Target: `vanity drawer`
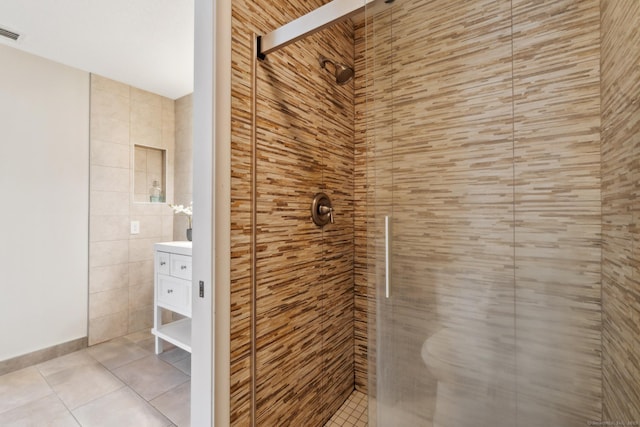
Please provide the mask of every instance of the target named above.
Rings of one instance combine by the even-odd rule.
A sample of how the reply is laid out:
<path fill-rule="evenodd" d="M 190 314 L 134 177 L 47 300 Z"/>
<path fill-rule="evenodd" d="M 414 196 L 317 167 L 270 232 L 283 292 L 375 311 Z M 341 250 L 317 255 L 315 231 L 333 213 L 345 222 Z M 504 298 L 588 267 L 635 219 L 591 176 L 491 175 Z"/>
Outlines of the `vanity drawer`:
<path fill-rule="evenodd" d="M 192 262 L 190 256 L 179 255 L 175 254 L 171 254 L 170 273 L 173 276 L 185 279 L 191 280 L 192 276 Z"/>
<path fill-rule="evenodd" d="M 184 280 L 169 276 L 158 274 L 157 279 L 157 305 L 171 310 L 186 316 L 191 316 L 191 281 Z"/>
<path fill-rule="evenodd" d="M 158 251 L 156 257 L 156 272 L 162 274 L 170 274 L 170 263 L 171 255 L 170 253 L 162 252 Z"/>

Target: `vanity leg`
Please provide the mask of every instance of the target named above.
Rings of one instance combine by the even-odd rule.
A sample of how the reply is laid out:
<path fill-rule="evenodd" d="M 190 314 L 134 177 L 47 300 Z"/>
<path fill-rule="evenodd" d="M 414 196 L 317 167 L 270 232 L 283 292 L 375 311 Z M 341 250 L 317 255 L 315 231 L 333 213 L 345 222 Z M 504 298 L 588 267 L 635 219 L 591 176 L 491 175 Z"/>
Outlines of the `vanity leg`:
<path fill-rule="evenodd" d="M 155 304 L 154 307 L 154 329 L 157 331 L 162 324 L 162 309 Z M 155 354 L 159 354 L 163 352 L 163 340 L 154 334 L 155 338 Z"/>

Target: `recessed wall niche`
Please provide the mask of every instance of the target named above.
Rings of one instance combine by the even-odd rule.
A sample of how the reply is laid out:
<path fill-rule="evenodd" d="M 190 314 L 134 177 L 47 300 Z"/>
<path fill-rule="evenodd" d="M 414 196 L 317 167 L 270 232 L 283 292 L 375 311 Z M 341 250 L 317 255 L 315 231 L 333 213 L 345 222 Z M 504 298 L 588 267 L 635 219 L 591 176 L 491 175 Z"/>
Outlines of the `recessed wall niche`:
<path fill-rule="evenodd" d="M 162 203 L 166 202 L 166 150 L 138 145 L 134 145 L 134 201 L 139 202 Z"/>

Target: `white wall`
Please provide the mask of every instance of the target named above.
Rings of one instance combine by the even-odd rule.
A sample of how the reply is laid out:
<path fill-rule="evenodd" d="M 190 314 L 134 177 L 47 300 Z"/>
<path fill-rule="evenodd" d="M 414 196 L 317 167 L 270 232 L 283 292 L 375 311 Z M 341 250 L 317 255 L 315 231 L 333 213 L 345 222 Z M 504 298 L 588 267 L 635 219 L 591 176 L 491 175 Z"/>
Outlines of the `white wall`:
<path fill-rule="evenodd" d="M 89 74 L 0 44 L 0 170 L 0 361 L 82 337 L 87 335 L 89 136 Z"/>

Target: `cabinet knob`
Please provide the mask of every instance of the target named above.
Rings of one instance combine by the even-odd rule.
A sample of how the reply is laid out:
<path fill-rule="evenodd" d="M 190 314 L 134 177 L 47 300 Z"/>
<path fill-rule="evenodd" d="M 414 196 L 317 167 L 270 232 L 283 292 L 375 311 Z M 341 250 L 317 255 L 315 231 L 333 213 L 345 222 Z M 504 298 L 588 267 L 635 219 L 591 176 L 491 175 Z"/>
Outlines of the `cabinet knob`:
<path fill-rule="evenodd" d="M 181 265 L 181 270 L 186 270 L 187 268 L 187 266 L 185 265 Z"/>
<path fill-rule="evenodd" d="M 162 266 L 166 265 L 166 262 L 164 261 L 160 261 L 160 266 Z"/>
<path fill-rule="evenodd" d="M 173 293 L 173 289 L 168 289 L 167 292 L 168 293 L 170 294 Z"/>

